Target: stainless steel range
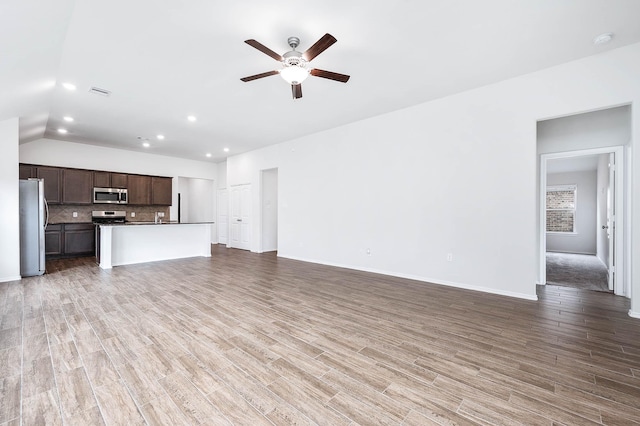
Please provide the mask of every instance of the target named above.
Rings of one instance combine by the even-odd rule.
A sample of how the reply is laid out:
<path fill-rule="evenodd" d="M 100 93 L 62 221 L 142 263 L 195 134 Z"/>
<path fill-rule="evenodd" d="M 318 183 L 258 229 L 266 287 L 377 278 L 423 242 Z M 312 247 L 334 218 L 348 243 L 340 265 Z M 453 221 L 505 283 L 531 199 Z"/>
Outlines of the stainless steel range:
<path fill-rule="evenodd" d="M 99 265 L 100 262 L 100 225 L 108 224 L 125 223 L 126 217 L 126 211 L 92 211 L 92 221 L 95 225 L 95 254 L 96 260 Z"/>
<path fill-rule="evenodd" d="M 96 224 L 122 223 L 125 223 L 126 217 L 126 211 L 92 211 L 92 222 Z"/>

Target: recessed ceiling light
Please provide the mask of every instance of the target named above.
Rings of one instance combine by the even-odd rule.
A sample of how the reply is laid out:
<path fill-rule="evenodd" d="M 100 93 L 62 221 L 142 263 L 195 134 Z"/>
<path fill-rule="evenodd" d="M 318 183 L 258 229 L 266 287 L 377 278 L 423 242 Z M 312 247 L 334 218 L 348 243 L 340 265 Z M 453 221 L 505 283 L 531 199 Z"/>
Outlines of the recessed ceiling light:
<path fill-rule="evenodd" d="M 158 140 L 164 140 L 165 138 L 165 136 L 161 134 L 158 134 L 157 137 Z"/>
<path fill-rule="evenodd" d="M 150 147 L 150 143 L 148 142 L 143 142 L 142 146 L 146 148 Z"/>
<path fill-rule="evenodd" d="M 225 152 L 229 152 L 229 148 L 226 148 L 226 147 L 222 150 Z"/>
<path fill-rule="evenodd" d="M 70 116 L 64 116 L 63 119 L 64 121 L 69 122 L 73 122 L 74 120 L 74 118 Z"/>
<path fill-rule="evenodd" d="M 65 134 L 69 132 L 66 129 L 62 128 L 58 128 L 57 131 L 62 134 Z"/>
<path fill-rule="evenodd" d="M 206 153 L 206 157 L 210 157 L 213 155 L 210 153 Z"/>
<path fill-rule="evenodd" d="M 68 89 L 66 90 L 72 90 L 70 91 L 76 90 L 76 86 L 74 84 L 66 82 L 62 84 L 64 88 Z"/>
<path fill-rule="evenodd" d="M 609 43 L 613 38 L 613 33 L 603 33 L 594 38 L 593 41 L 594 45 L 601 45 Z"/>
<path fill-rule="evenodd" d="M 187 120 L 191 122 L 193 122 L 197 121 L 197 118 L 195 116 L 191 115 L 187 117 Z"/>

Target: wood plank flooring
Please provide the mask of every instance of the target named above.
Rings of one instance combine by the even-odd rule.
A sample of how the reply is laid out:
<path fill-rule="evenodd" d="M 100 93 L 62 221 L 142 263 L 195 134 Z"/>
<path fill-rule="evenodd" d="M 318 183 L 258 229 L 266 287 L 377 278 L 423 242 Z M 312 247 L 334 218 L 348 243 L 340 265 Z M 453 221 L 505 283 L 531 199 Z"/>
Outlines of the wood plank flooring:
<path fill-rule="evenodd" d="M 100 270 L 90 258 L 48 262 L 48 275 L 0 284 L 0 425 L 86 425 L 115 424 L 213 425 L 310 424 L 331 425 L 528 424 L 545 425 L 640 424 L 640 320 L 627 317 L 628 300 L 608 294 L 554 286 L 538 287 L 539 302 L 527 301 L 278 258 L 273 254 L 254 254 L 213 245 L 213 257 L 159 262 Z"/>

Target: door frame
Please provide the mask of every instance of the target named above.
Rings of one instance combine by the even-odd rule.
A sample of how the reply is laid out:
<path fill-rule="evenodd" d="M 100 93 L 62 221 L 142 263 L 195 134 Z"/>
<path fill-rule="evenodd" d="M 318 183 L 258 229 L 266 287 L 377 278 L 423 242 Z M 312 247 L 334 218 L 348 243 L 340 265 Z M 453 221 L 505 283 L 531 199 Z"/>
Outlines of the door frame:
<path fill-rule="evenodd" d="M 218 244 L 223 244 L 229 248 L 229 203 L 228 188 L 218 188 L 216 191 L 216 216 L 217 238 Z M 222 214 L 221 209 L 221 201 L 222 196 L 226 197 L 226 212 L 223 213 L 227 216 L 226 224 L 225 226 L 221 219 Z M 220 230 L 224 229 L 226 225 L 226 237 L 226 241 L 222 242 L 220 240 L 220 236 L 221 234 Z"/>
<path fill-rule="evenodd" d="M 615 267 L 614 294 L 630 297 L 629 287 L 625 279 L 624 266 L 625 254 L 624 227 L 624 189 L 626 185 L 624 147 L 620 146 L 607 147 L 554 153 L 541 154 L 540 158 L 539 223 L 540 239 L 539 268 L 540 284 L 546 285 L 546 198 L 547 176 L 547 160 L 592 155 L 614 153 L 616 177 L 614 198 L 616 215 L 614 232 L 615 244 L 615 256 L 614 263 Z"/>
<path fill-rule="evenodd" d="M 265 173 L 270 173 L 275 171 L 276 177 L 276 198 L 279 194 L 279 170 L 276 166 L 272 168 L 260 170 L 260 178 L 259 176 L 260 190 L 259 197 L 260 203 L 259 232 L 260 238 L 259 245 L 259 249 L 258 253 L 265 253 L 264 240 L 265 226 L 264 219 L 265 215 L 264 198 L 264 193 L 265 189 L 264 184 L 264 180 Z M 279 210 L 279 206 L 277 203 L 276 207 L 276 219 L 279 224 L 278 216 Z M 273 251 L 277 252 L 277 248 Z"/>

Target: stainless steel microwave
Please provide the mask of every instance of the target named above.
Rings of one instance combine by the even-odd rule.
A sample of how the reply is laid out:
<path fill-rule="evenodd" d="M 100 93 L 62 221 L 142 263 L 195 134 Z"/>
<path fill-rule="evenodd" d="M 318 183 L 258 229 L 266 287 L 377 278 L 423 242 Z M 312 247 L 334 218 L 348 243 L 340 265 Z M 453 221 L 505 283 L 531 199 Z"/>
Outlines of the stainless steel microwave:
<path fill-rule="evenodd" d="M 94 187 L 93 192 L 93 204 L 128 204 L 128 193 L 127 189 L 117 188 L 102 188 Z"/>

